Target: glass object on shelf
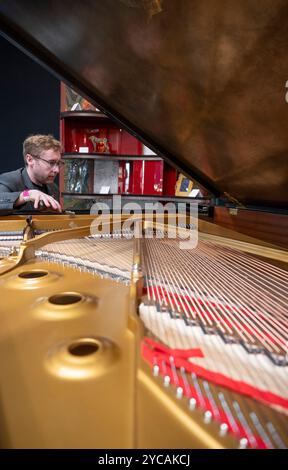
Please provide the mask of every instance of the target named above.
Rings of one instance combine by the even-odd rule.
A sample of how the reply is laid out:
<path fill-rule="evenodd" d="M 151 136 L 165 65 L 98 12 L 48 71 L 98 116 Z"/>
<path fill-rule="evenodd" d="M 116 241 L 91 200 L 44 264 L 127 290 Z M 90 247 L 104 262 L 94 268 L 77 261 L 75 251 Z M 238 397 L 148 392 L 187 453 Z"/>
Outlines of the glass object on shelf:
<path fill-rule="evenodd" d="M 127 132 L 120 129 L 113 123 L 107 119 L 99 118 L 95 114 L 95 119 L 87 118 L 86 119 L 84 114 L 80 119 L 69 116 L 69 118 L 64 120 L 63 139 L 65 143 L 65 153 L 74 152 L 81 152 L 80 148 L 87 148 L 89 153 L 115 154 L 138 155 L 142 155 L 142 143 L 132 136 Z"/>
<path fill-rule="evenodd" d="M 178 196 L 189 196 L 190 192 L 191 193 L 193 186 L 193 181 L 192 181 L 182 174 L 180 172 L 176 185 L 175 195 Z"/>
<path fill-rule="evenodd" d="M 87 138 L 87 134 L 86 129 L 84 129 L 79 132 L 79 129 L 75 128 L 71 128 L 71 147 L 67 150 L 71 150 L 73 152 L 80 152 L 84 153 L 84 152 L 88 153 L 90 149 L 89 148 L 89 141 Z"/>
<path fill-rule="evenodd" d="M 125 164 L 124 181 L 124 193 L 128 193 L 130 192 L 130 188 L 131 182 L 130 183 L 131 177 L 131 163 L 127 162 Z"/>
<path fill-rule="evenodd" d="M 129 189 L 129 185 L 130 171 L 131 162 L 120 161 L 119 164 L 118 184 L 118 192 L 119 194 L 128 193 Z"/>
<path fill-rule="evenodd" d="M 99 111 L 98 109 L 87 100 L 71 88 L 69 86 L 65 85 L 65 111 L 71 111 L 88 110 Z"/>
<path fill-rule="evenodd" d="M 64 184 L 65 192 L 82 193 L 88 193 L 89 191 L 88 179 L 89 173 L 89 163 L 86 159 L 82 160 L 70 159 L 72 160 L 66 160 L 65 173 Z"/>
<path fill-rule="evenodd" d="M 103 136 L 103 137 L 92 134 L 94 135 L 90 135 L 88 138 L 92 144 L 93 148 L 92 152 L 95 153 L 110 153 L 110 146 L 108 142 L 108 138 Z M 89 131 L 90 133 L 99 131 L 100 130 L 97 129 Z"/>
<path fill-rule="evenodd" d="M 109 187 L 109 192 L 112 194 L 117 194 L 118 192 L 119 165 L 119 161 L 103 160 L 97 161 L 97 159 L 94 163 L 94 193 L 98 194 L 101 193 L 101 189 L 104 185 L 104 187 Z"/>

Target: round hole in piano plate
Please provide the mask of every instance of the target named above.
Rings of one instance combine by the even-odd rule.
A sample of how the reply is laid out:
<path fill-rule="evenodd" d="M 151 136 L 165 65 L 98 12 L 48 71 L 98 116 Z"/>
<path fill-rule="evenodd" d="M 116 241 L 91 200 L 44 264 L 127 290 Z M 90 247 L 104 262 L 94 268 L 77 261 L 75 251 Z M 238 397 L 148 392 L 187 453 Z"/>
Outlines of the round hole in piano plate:
<path fill-rule="evenodd" d="M 81 301 L 83 298 L 80 294 L 68 293 L 61 293 L 63 294 L 58 294 L 51 296 L 48 300 L 51 304 L 56 305 L 69 305 L 74 304 Z"/>
<path fill-rule="evenodd" d="M 95 341 L 83 340 L 85 341 L 81 341 L 71 344 L 68 348 L 69 353 L 75 356 L 81 357 L 90 355 L 96 353 L 99 349 L 99 344 Z"/>
<path fill-rule="evenodd" d="M 20 290 L 24 290 L 31 291 L 35 289 L 42 289 L 49 286 L 55 282 L 60 279 L 60 275 L 56 272 L 49 271 L 45 269 L 33 269 L 31 266 L 29 270 L 22 267 L 14 273 L 13 269 L 5 281 L 5 287 Z"/>
<path fill-rule="evenodd" d="M 19 274 L 18 277 L 25 279 L 34 279 L 44 277 L 48 275 L 48 272 L 46 271 L 36 270 L 32 270 L 30 271 L 24 271 Z"/>
<path fill-rule="evenodd" d="M 45 366 L 49 372 L 63 380 L 84 380 L 88 378 L 94 378 L 109 373 L 110 367 L 114 366 L 121 357 L 119 346 L 108 338 L 104 337 L 89 337 L 80 337 L 71 339 L 53 346 L 46 355 Z"/>

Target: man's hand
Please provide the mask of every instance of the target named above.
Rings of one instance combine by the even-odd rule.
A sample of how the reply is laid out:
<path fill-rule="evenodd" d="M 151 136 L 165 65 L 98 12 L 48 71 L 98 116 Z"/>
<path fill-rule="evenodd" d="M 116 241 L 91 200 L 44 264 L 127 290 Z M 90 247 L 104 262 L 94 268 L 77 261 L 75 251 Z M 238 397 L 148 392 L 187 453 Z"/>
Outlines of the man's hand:
<path fill-rule="evenodd" d="M 34 202 L 34 208 L 37 209 L 42 205 L 46 206 L 46 207 L 59 212 L 63 212 L 62 211 L 61 207 L 58 201 L 53 198 L 53 197 L 42 192 L 38 190 L 29 190 L 29 200 L 33 202 Z M 21 193 L 17 201 L 16 202 L 15 206 L 18 205 L 25 203 L 26 201 L 28 201 L 23 198 L 23 193 Z"/>
<path fill-rule="evenodd" d="M 58 201 L 53 198 L 53 197 L 42 192 L 38 190 L 29 190 L 29 198 L 33 203 L 34 201 L 34 209 L 38 209 L 40 203 L 44 204 L 47 208 L 52 208 L 53 210 L 61 212 L 62 210 L 60 205 Z"/>

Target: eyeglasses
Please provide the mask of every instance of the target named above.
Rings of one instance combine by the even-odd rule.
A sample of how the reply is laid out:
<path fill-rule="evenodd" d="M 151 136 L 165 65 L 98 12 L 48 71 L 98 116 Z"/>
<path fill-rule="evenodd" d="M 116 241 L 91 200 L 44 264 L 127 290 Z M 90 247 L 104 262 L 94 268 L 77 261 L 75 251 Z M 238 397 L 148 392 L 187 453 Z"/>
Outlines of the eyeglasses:
<path fill-rule="evenodd" d="M 64 166 L 65 162 L 64 160 L 52 160 L 48 161 L 38 156 L 32 155 L 30 155 L 34 158 L 40 160 L 44 162 L 51 168 L 57 167 L 59 168 Z"/>

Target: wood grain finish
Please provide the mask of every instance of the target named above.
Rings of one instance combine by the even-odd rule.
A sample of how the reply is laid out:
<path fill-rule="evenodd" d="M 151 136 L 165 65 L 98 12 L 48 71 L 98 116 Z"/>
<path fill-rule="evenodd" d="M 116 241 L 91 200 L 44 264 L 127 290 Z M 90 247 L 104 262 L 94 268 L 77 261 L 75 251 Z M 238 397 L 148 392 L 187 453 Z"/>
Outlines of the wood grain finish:
<path fill-rule="evenodd" d="M 288 215 L 248 210 L 238 210 L 236 215 L 231 214 L 228 208 L 222 207 L 215 207 L 214 214 L 214 223 L 224 227 L 265 241 L 271 243 L 275 244 L 288 249 Z"/>

